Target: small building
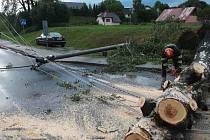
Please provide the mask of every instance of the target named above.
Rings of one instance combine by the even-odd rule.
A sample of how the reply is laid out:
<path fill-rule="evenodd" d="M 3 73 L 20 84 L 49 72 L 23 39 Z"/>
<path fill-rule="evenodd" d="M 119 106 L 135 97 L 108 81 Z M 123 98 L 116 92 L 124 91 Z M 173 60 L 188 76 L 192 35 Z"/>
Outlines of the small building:
<path fill-rule="evenodd" d="M 196 14 L 196 8 L 194 7 L 188 7 L 184 8 L 179 8 L 165 9 L 156 20 L 156 22 L 166 21 L 170 19 L 178 20 L 183 22 L 190 23 L 197 23 L 199 22 L 197 17 Z"/>
<path fill-rule="evenodd" d="M 62 2 L 62 4 L 65 4 L 68 8 L 73 9 L 82 9 L 80 8 L 84 7 L 85 3 L 73 2 Z"/>
<path fill-rule="evenodd" d="M 99 25 L 120 25 L 121 21 L 118 15 L 114 13 L 106 12 L 102 13 L 101 13 L 98 15 L 96 20 Z"/>

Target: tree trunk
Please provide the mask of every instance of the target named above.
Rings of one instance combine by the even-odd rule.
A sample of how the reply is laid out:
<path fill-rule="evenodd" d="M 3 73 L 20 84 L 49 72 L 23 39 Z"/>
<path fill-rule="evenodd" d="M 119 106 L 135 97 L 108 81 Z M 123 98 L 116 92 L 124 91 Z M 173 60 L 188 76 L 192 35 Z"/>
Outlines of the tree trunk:
<path fill-rule="evenodd" d="M 163 122 L 171 126 L 189 127 L 187 128 L 189 128 L 192 122 L 191 121 L 191 114 L 198 109 L 197 104 L 195 100 L 193 99 L 191 91 L 186 87 L 186 89 L 182 87 L 178 87 L 178 85 L 175 85 L 177 86 L 167 89 L 164 93 L 164 95 L 158 98 L 156 103 L 155 114 L 156 117 L 158 122 Z"/>
<path fill-rule="evenodd" d="M 155 126 L 158 124 L 163 127 L 164 130 L 169 130 L 173 127 L 172 131 L 177 130 L 176 128 L 183 128 L 181 129 L 177 129 L 181 132 L 186 128 L 190 128 L 192 124 L 192 116 L 196 110 L 200 107 L 201 102 L 205 97 L 202 90 L 202 84 L 210 81 L 209 77 L 210 71 L 210 31 L 208 31 L 204 39 L 199 46 L 193 62 L 191 65 L 183 70 L 180 75 L 175 81 L 175 82 L 170 85 L 169 88 L 164 91 L 163 95 L 157 98 L 156 102 L 156 106 L 153 111 L 154 113 L 148 118 L 142 118 L 131 130 L 128 134 L 126 134 L 125 140 L 141 140 L 154 139 L 153 132 L 157 130 L 157 133 L 160 138 L 158 139 L 164 139 L 164 138 L 168 132 L 166 133 L 159 131 L 163 128 Z"/>
<path fill-rule="evenodd" d="M 167 89 L 162 96 L 157 99 L 156 107 L 155 112 L 160 120 L 161 120 L 173 126 L 179 126 L 184 124 L 185 127 L 189 127 L 190 124 L 191 126 L 190 118 L 191 120 L 191 114 L 192 114 L 196 111 L 198 107 L 197 103 L 200 102 L 198 99 L 202 98 L 203 95 L 198 92 L 198 90 L 203 82 L 207 81 L 209 80 L 210 60 L 210 32 L 207 32 L 207 33 L 203 41 L 200 45 L 195 56 L 193 63 L 188 67 L 182 71 L 179 77 L 172 87 Z"/>

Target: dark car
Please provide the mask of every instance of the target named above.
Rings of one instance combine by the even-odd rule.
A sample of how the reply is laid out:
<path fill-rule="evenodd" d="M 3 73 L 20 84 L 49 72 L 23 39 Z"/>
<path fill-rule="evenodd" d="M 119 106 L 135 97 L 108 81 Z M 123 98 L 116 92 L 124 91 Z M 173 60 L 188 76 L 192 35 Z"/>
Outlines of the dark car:
<path fill-rule="evenodd" d="M 53 46 L 62 45 L 60 46 L 64 47 L 66 43 L 65 39 L 60 33 L 56 32 L 49 32 L 47 38 L 43 33 L 38 37 L 36 39 L 36 44 L 39 45 L 46 45 L 48 44 L 49 46 Z"/>

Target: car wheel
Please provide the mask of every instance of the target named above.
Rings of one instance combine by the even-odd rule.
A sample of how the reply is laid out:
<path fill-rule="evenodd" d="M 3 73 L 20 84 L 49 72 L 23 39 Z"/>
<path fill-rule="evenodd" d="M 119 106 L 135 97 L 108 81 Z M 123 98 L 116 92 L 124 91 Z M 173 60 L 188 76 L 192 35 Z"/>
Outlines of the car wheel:
<path fill-rule="evenodd" d="M 65 45 L 66 44 L 62 44 L 61 47 L 64 47 Z"/>

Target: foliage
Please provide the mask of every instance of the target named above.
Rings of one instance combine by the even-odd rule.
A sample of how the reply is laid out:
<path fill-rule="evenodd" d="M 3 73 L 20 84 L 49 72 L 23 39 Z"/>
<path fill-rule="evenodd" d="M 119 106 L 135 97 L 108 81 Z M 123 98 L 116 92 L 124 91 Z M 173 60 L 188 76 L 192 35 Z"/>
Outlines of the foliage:
<path fill-rule="evenodd" d="M 105 10 L 101 12 L 104 12 L 105 11 L 117 13 L 116 14 L 121 17 L 121 19 L 124 18 L 124 12 L 123 14 L 124 7 L 120 1 L 116 0 L 105 0 L 101 3 L 102 9 L 103 10 Z"/>
<path fill-rule="evenodd" d="M 154 9 L 158 12 L 158 14 L 162 13 L 164 10 L 169 8 L 169 5 L 168 4 L 164 4 L 159 1 L 156 1 L 154 5 Z"/>
<path fill-rule="evenodd" d="M 187 1 L 179 5 L 179 7 L 195 7 L 201 9 L 203 9 L 210 6 L 207 4 L 207 2 L 199 0 L 187 0 Z"/>
<path fill-rule="evenodd" d="M 198 18 L 201 20 L 210 20 L 210 7 L 206 7 L 203 9 L 199 9 L 198 12 Z"/>
<path fill-rule="evenodd" d="M 1 7 L 3 11 L 3 13 L 8 14 L 15 14 L 17 11 L 18 4 L 17 4 L 16 0 L 2 0 L 1 3 Z"/>
<path fill-rule="evenodd" d="M 141 3 L 141 0 L 133 0 L 133 6 L 134 10 L 133 14 L 132 18 L 133 17 L 132 19 L 135 24 L 142 22 L 151 22 L 149 21 L 153 20 L 157 18 L 157 11 L 153 8 L 146 6 Z"/>
<path fill-rule="evenodd" d="M 189 29 L 183 27 L 181 23 L 175 22 L 169 21 L 171 22 L 160 23 L 154 24 L 152 28 L 152 33 L 150 37 L 145 39 L 142 43 L 138 44 L 134 42 L 131 42 L 131 46 L 128 47 L 123 49 L 118 50 L 111 54 L 108 59 L 109 65 L 109 70 L 113 71 L 117 70 L 118 71 L 131 71 L 135 69 L 135 65 L 141 64 L 149 61 L 149 57 L 150 58 L 154 60 L 160 59 L 160 55 L 162 50 L 164 46 L 170 43 L 174 43 L 176 44 L 178 39 L 181 34 Z"/>
<path fill-rule="evenodd" d="M 49 0 L 41 0 L 43 1 L 39 1 L 36 8 L 32 9 L 31 16 L 33 26 L 34 25 L 41 25 L 41 21 L 44 20 L 48 20 L 49 23 L 53 23 L 66 22 L 69 20 L 68 9 L 65 5 L 58 2 L 59 1 Z"/>
<path fill-rule="evenodd" d="M 37 2 L 39 1 L 36 0 L 2 0 L 2 8 L 4 13 L 9 14 L 15 14 L 20 11 L 26 12 L 26 13 L 30 14 L 31 10 L 32 9 L 37 6 Z"/>

